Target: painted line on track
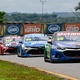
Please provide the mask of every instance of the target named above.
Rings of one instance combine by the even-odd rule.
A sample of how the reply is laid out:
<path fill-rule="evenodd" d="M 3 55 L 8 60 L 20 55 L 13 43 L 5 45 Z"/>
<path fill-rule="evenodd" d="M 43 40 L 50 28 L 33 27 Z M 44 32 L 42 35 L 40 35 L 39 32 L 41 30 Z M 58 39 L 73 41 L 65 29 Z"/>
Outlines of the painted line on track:
<path fill-rule="evenodd" d="M 56 76 L 67 79 L 68 80 L 78 80 L 78 79 L 68 76 L 54 72 L 53 72 L 46 70 L 34 67 L 32 68 L 34 68 L 40 71 L 42 71 Z M 30 67 L 31 67 L 33 66 L 30 66 L 16 62 L 13 62 L 9 60 L 0 59 L 0 60 L 7 61 L 13 63 L 19 64 L 23 66 Z"/>

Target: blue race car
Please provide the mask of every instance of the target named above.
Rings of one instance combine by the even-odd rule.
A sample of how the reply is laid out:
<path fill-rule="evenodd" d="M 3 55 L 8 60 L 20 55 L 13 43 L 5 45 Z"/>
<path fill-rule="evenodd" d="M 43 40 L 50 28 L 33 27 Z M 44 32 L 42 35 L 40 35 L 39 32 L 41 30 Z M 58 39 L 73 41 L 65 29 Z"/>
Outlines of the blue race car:
<path fill-rule="evenodd" d="M 80 32 L 72 32 L 63 31 L 59 32 L 55 32 L 53 35 L 52 40 L 49 40 L 47 44 L 45 45 L 44 50 L 44 61 L 47 62 L 48 61 L 52 63 L 52 62 L 56 62 L 71 61 L 80 61 Z"/>
<path fill-rule="evenodd" d="M 44 46 L 47 42 L 48 38 L 48 36 L 44 34 L 40 34 L 34 33 L 36 34 L 27 34 L 23 36 L 21 41 L 19 43 L 17 47 L 17 51 L 18 57 L 22 57 L 35 56 L 43 56 L 44 54 Z"/>

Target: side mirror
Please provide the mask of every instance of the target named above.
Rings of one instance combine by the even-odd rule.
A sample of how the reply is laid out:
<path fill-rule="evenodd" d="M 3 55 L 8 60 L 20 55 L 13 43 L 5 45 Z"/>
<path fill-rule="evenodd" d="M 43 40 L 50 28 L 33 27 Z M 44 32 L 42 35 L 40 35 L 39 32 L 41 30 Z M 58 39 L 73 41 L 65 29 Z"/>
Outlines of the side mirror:
<path fill-rule="evenodd" d="M 50 37 L 49 35 L 49 39 L 52 39 L 51 35 Z"/>
<path fill-rule="evenodd" d="M 24 42 L 20 41 L 18 42 L 22 44 Z"/>
<path fill-rule="evenodd" d="M 49 43 L 52 45 L 52 40 L 50 39 L 46 42 Z"/>

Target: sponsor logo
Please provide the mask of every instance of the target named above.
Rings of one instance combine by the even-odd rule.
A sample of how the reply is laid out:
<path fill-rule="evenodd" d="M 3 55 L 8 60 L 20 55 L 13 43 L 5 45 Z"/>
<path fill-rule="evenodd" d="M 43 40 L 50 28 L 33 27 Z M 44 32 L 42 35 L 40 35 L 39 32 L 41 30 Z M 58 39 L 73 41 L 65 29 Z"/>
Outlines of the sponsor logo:
<path fill-rule="evenodd" d="M 51 33 L 55 32 L 60 31 L 60 27 L 57 25 L 50 25 L 48 28 L 48 29 Z"/>
<path fill-rule="evenodd" d="M 74 25 L 70 26 L 69 25 L 66 29 L 66 31 L 79 31 L 79 27 L 78 27 Z"/>
<path fill-rule="evenodd" d="M 19 28 L 16 26 L 12 26 L 8 27 L 7 31 L 11 34 L 15 34 L 19 32 Z"/>
<path fill-rule="evenodd" d="M 27 26 L 25 30 L 25 32 L 40 32 L 40 28 L 39 28 L 35 26 Z"/>
<path fill-rule="evenodd" d="M 45 44 L 46 42 L 47 41 L 43 41 L 33 42 L 32 40 L 31 44 Z"/>

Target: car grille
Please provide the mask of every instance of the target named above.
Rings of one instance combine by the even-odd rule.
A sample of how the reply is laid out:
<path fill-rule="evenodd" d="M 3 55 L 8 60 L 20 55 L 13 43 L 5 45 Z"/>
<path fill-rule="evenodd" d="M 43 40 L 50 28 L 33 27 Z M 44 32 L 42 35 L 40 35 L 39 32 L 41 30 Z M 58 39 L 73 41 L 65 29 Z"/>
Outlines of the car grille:
<path fill-rule="evenodd" d="M 73 51 L 69 50 L 71 51 L 67 50 L 69 51 L 64 51 L 63 54 L 68 57 L 80 57 L 80 51 L 79 50 L 77 51 L 78 50 Z"/>
<path fill-rule="evenodd" d="M 32 47 L 30 48 L 35 48 L 42 49 L 45 47 L 43 46 L 44 47 L 40 46 L 42 47 Z"/>
<path fill-rule="evenodd" d="M 43 48 L 38 49 L 40 48 L 36 49 L 32 49 L 27 52 L 28 53 L 32 55 L 37 55 L 44 54 L 44 52 Z"/>

